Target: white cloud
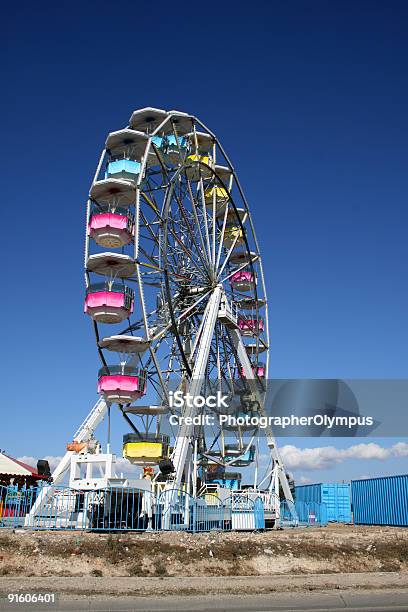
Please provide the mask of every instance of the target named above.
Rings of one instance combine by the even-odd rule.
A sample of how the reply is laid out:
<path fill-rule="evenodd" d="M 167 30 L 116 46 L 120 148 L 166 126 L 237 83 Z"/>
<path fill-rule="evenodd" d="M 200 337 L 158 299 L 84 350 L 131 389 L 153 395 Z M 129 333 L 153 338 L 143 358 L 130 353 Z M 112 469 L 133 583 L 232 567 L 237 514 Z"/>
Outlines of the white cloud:
<path fill-rule="evenodd" d="M 302 484 L 308 484 L 312 483 L 312 479 L 308 477 L 302 475 L 297 479 L 297 483 Z"/>
<path fill-rule="evenodd" d="M 339 449 L 331 446 L 301 449 L 292 445 L 285 445 L 280 450 L 281 455 L 286 468 L 291 469 L 299 469 L 310 471 L 331 468 L 349 459 L 359 459 L 363 460 L 380 459 L 387 459 L 393 457 L 408 457 L 408 444 L 403 442 L 399 442 L 390 447 L 383 447 L 375 443 L 364 443 L 351 446 L 346 449 Z"/>
<path fill-rule="evenodd" d="M 396 443 L 393 447 L 395 456 L 400 457 L 407 457 L 408 455 L 408 445 L 407 443 L 399 442 L 400 443 Z"/>
<path fill-rule="evenodd" d="M 49 463 L 51 472 L 56 468 L 62 457 L 60 456 L 46 456 L 44 457 L 39 457 L 39 458 L 47 460 Z M 17 458 L 18 460 L 27 464 L 35 468 L 36 468 L 37 464 L 37 459 L 31 456 L 22 456 Z"/>
<path fill-rule="evenodd" d="M 135 466 L 131 464 L 127 460 L 122 457 L 117 457 L 116 464 L 116 470 L 119 475 L 123 473 L 125 477 L 129 476 L 134 478 L 138 476 L 142 468 L 139 466 Z M 57 467 L 59 463 L 62 458 L 61 456 L 47 456 L 49 455 L 40 458 L 47 460 L 49 462 L 51 473 Z M 23 462 L 35 468 L 36 468 L 37 464 L 37 459 L 31 456 L 22 456 L 17 458 L 18 460 Z"/>
<path fill-rule="evenodd" d="M 392 453 L 392 448 L 384 448 L 377 444 L 373 443 L 368 443 L 366 444 L 362 443 L 343 450 L 344 458 L 369 459 L 385 459 L 389 457 Z"/>
<path fill-rule="evenodd" d="M 309 448 L 300 448 L 293 445 L 284 445 L 280 451 L 286 470 L 293 470 L 312 471 L 324 469 L 329 469 L 350 459 L 371 460 L 408 457 L 408 444 L 404 442 L 399 442 L 390 447 L 383 447 L 375 443 L 364 443 L 353 445 L 345 449 L 339 449 L 333 446 Z M 126 476 L 135 478 L 141 471 L 140 466 L 134 466 L 122 457 L 117 457 L 116 467 L 118 475 L 122 472 Z M 45 456 L 44 459 L 49 461 L 51 473 L 62 459 L 58 456 Z M 19 460 L 36 467 L 37 459 L 31 456 L 21 456 Z M 269 460 L 269 455 L 261 455 L 261 462 L 266 464 Z M 306 484 L 310 481 L 306 476 L 301 477 L 302 484 Z"/>

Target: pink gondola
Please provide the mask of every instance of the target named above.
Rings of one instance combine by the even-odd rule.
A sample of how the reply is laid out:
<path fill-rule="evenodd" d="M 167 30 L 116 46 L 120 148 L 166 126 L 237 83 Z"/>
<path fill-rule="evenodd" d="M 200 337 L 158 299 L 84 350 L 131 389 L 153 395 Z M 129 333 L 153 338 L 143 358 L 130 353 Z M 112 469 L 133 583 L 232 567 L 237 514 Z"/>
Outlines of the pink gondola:
<path fill-rule="evenodd" d="M 114 287 L 110 289 L 105 286 L 101 286 L 94 285 L 89 288 L 85 300 L 84 312 L 96 321 L 100 323 L 118 323 L 128 318 L 133 311 L 134 303 L 134 291 L 125 286 Z"/>
<path fill-rule="evenodd" d="M 101 246 L 109 248 L 119 248 L 131 242 L 133 230 L 133 220 L 131 215 L 125 215 L 111 212 L 93 213 L 89 223 L 89 234 L 95 242 Z"/>
<path fill-rule="evenodd" d="M 255 280 L 254 276 L 252 272 L 244 271 L 238 271 L 233 274 L 230 278 L 230 283 L 232 287 L 238 291 L 242 291 L 245 292 L 251 290 L 255 284 Z"/>
<path fill-rule="evenodd" d="M 262 318 L 258 319 L 250 319 L 240 318 L 238 321 L 238 326 L 240 330 L 242 335 L 247 336 L 251 336 L 256 335 L 264 331 L 264 322 Z"/>
<path fill-rule="evenodd" d="M 265 376 L 265 365 L 261 363 L 252 366 L 252 370 L 255 375 L 259 378 L 264 378 Z M 245 378 L 245 375 L 244 370 L 241 366 L 240 370 L 240 374 L 242 378 Z"/>
<path fill-rule="evenodd" d="M 106 401 L 124 404 L 129 403 L 142 397 L 146 392 L 146 377 L 136 369 L 127 367 L 115 366 L 103 368 L 99 371 L 98 386 L 98 392 L 102 394 Z"/>

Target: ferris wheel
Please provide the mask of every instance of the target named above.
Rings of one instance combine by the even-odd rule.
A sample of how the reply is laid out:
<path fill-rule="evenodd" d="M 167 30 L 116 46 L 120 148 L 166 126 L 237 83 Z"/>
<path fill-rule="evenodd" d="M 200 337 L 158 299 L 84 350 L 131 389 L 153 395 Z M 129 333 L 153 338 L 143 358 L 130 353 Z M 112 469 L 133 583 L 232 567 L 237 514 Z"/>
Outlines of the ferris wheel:
<path fill-rule="evenodd" d="M 260 427 L 242 419 L 219 419 L 222 414 L 238 417 L 262 415 L 269 368 L 268 306 L 261 257 L 251 214 L 234 168 L 216 136 L 196 117 L 182 112 L 145 108 L 132 113 L 128 127 L 109 133 L 97 167 L 87 203 L 85 256 L 85 313 L 92 319 L 101 365 L 98 376 L 98 390 L 108 406 L 117 405 L 126 422 L 128 431 L 123 438 L 123 457 L 148 470 L 158 465 L 168 487 L 187 486 L 196 493 L 197 483 L 241 484 L 238 469 L 255 464 Z M 270 481 L 277 492 L 281 486 L 287 499 L 292 498 L 272 431 L 267 427 L 266 438 L 271 457 Z M 177 391 L 192 398 L 215 396 L 218 392 L 228 399 L 219 406 L 172 400 Z M 198 424 L 196 416 L 209 416 L 208 425 Z"/>

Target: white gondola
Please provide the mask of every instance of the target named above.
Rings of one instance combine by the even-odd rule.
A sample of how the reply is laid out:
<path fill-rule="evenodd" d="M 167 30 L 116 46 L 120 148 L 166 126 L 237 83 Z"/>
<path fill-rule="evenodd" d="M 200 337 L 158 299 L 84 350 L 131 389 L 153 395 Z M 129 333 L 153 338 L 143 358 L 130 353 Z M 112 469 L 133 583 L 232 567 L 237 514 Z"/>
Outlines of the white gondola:
<path fill-rule="evenodd" d="M 230 262 L 240 266 L 244 264 L 248 264 L 250 263 L 254 264 L 259 258 L 258 253 L 251 251 L 250 253 L 246 250 L 240 250 L 236 251 L 234 250 L 231 254 L 230 258 Z"/>
<path fill-rule="evenodd" d="M 248 297 L 241 299 L 238 303 L 238 307 L 242 310 L 254 310 L 258 309 L 258 310 L 265 306 L 267 300 L 260 298 L 255 299 L 254 297 L 249 297 L 248 295 Z"/>
<path fill-rule="evenodd" d="M 140 161 L 144 153 L 148 139 L 148 137 L 144 132 L 133 130 L 127 128 L 109 133 L 105 146 L 113 158 L 121 157 L 122 156 L 133 160 Z"/>
<path fill-rule="evenodd" d="M 261 341 L 257 343 L 251 343 L 246 345 L 245 348 L 248 355 L 252 355 L 265 352 L 266 351 L 268 347 Z"/>
<path fill-rule="evenodd" d="M 133 258 L 127 255 L 116 253 L 109 252 L 105 253 L 95 254 L 89 257 L 87 261 L 87 270 L 91 272 L 113 278 L 117 277 L 122 278 L 128 278 L 134 275 L 135 271 L 135 262 Z"/>
<path fill-rule="evenodd" d="M 227 327 L 234 329 L 238 329 L 237 314 L 237 306 L 235 302 L 230 301 L 225 297 L 223 297 L 220 303 L 218 315 L 218 319 Z"/>
<path fill-rule="evenodd" d="M 202 155 L 211 153 L 213 147 L 214 141 L 213 137 L 210 134 L 202 132 L 191 132 L 185 135 L 190 144 L 191 151 L 194 151 Z"/>
<path fill-rule="evenodd" d="M 193 122 L 193 118 L 188 114 L 180 111 L 174 110 L 168 111 L 169 119 L 167 123 L 164 127 L 164 133 L 169 134 L 176 132 L 177 135 L 185 135 L 192 130 Z"/>
<path fill-rule="evenodd" d="M 110 178 L 98 181 L 93 184 L 90 190 L 90 198 L 95 201 L 101 204 L 109 204 L 113 206 L 129 206 L 135 202 L 136 195 L 135 186 L 132 182 L 120 179 Z"/>
<path fill-rule="evenodd" d="M 149 348 L 150 342 L 146 338 L 134 336 L 120 335 L 115 335 L 113 336 L 107 337 L 99 341 L 99 347 L 111 351 L 127 354 L 135 354 L 144 353 Z"/>
<path fill-rule="evenodd" d="M 230 180 L 232 176 L 232 172 L 230 168 L 225 166 L 217 165 L 215 165 L 214 170 L 215 173 L 226 187 L 230 190 Z"/>
<path fill-rule="evenodd" d="M 157 416 L 169 413 L 169 408 L 165 406 L 161 405 L 142 405 L 140 406 L 130 406 L 125 409 L 125 412 L 130 414 L 137 415 L 144 415 Z"/>
<path fill-rule="evenodd" d="M 230 207 L 227 214 L 227 224 L 230 225 L 234 225 L 238 224 L 238 217 L 241 222 L 241 223 L 245 223 L 248 217 L 248 215 L 247 211 L 243 208 L 238 208 L 236 209 L 232 207 Z M 218 215 L 219 218 L 222 215 Z"/>
<path fill-rule="evenodd" d="M 162 109 L 158 109 L 150 107 L 148 107 L 141 109 L 137 110 L 132 113 L 129 123 L 130 127 L 134 129 L 151 133 L 168 117 L 168 113 Z"/>

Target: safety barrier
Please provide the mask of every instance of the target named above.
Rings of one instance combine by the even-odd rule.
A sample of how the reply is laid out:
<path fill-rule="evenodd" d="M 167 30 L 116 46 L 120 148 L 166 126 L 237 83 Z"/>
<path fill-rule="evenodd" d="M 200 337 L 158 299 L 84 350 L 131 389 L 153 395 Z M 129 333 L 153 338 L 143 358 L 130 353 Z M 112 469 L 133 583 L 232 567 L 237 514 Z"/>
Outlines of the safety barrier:
<path fill-rule="evenodd" d="M 230 496 L 227 500 L 227 504 L 231 509 L 231 526 L 232 530 L 242 531 L 257 530 L 263 530 L 265 527 L 265 518 L 263 501 L 260 497 L 253 494 L 239 493 L 231 492 Z"/>
<path fill-rule="evenodd" d="M 12 485 L 8 486 L 0 485 L 0 527 L 8 527 L 12 528 L 19 527 L 24 525 L 25 517 L 31 508 L 41 487 L 19 490 L 17 486 Z"/>
<path fill-rule="evenodd" d="M 233 529 L 262 529 L 263 506 L 261 501 L 243 500 L 240 508 L 235 499 L 234 505 L 229 499 L 223 502 L 215 494 L 207 494 L 194 498 L 183 490 L 177 489 L 161 491 L 156 495 L 149 491 L 135 488 L 109 488 L 88 491 L 49 485 L 42 487 L 18 490 L 13 487 L 0 487 L 0 528 L 10 528 L 23 527 L 39 530 L 141 531 L 182 530 L 193 532 L 209 531 L 213 530 L 226 531 Z"/>
<path fill-rule="evenodd" d="M 297 527 L 299 524 L 296 508 L 294 503 L 286 500 L 282 500 L 280 504 L 280 515 L 279 520 L 281 528 L 292 527 Z"/>
<path fill-rule="evenodd" d="M 306 502 L 309 508 L 309 526 L 323 526 L 327 525 L 328 521 L 327 505 L 322 502 Z"/>
<path fill-rule="evenodd" d="M 221 502 L 217 495 L 207 493 L 195 499 L 194 503 L 193 532 L 218 530 L 221 531 L 228 531 L 232 529 L 232 508 L 226 503 Z"/>
<path fill-rule="evenodd" d="M 25 527 L 38 530 L 144 531 L 149 530 L 156 531 L 171 530 L 197 532 L 240 530 L 245 531 L 262 530 L 269 526 L 274 526 L 276 520 L 281 527 L 318 526 L 327 524 L 327 511 L 325 503 L 281 501 L 280 515 L 277 519 L 270 500 L 255 491 L 243 492 L 231 491 L 228 497 L 222 501 L 216 494 L 207 492 L 195 498 L 181 489 L 163 490 L 155 493 L 137 488 L 108 488 L 97 490 L 77 490 L 67 487 L 56 487 L 48 484 L 41 487 L 21 489 L 11 486 L 0 486 L 0 528 L 10 528 Z"/>
<path fill-rule="evenodd" d="M 305 527 L 318 526 L 318 527 L 327 525 L 328 521 L 327 511 L 327 507 L 325 503 L 299 501 L 291 502 L 285 500 L 281 502 L 280 509 L 280 523 L 281 527 L 297 527 L 301 526 Z"/>
<path fill-rule="evenodd" d="M 154 512 L 153 529 L 158 530 L 181 530 L 195 532 L 217 530 L 223 531 L 231 529 L 231 514 L 230 510 L 216 495 L 208 494 L 195 498 L 189 494 L 182 490 L 176 489 L 165 490 L 160 493 L 154 503 Z"/>
<path fill-rule="evenodd" d="M 9 487 L 0 487 L 0 527 L 14 528 L 23 526 L 34 529 L 53 530 L 58 529 L 71 530 L 121 530 L 144 531 L 149 527 L 149 522 L 152 518 L 151 509 L 151 493 L 137 489 L 110 488 L 91 491 L 80 491 L 65 487 L 44 486 L 36 488 L 13 490 Z M 36 512 L 30 512 L 34 505 Z"/>

